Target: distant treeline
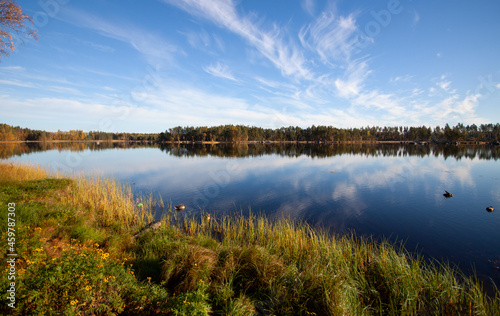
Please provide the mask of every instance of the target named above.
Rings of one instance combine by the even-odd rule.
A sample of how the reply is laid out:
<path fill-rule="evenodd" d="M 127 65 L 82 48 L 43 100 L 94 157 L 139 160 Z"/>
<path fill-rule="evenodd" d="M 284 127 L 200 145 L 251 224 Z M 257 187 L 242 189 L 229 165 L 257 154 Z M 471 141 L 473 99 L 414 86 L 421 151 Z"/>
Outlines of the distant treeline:
<path fill-rule="evenodd" d="M 228 125 L 212 127 L 175 127 L 159 134 L 158 141 L 215 141 L 228 142 L 251 141 L 326 141 L 333 142 L 338 141 L 342 142 L 349 141 L 471 141 L 491 142 L 500 139 L 500 124 L 464 125 L 460 123 L 451 128 L 447 123 L 444 128 L 438 126 L 433 129 L 425 126 L 419 127 L 384 127 L 338 128 L 330 126 L 313 126 L 305 128 L 291 126 L 274 129 L 269 129 L 239 125 Z"/>
<path fill-rule="evenodd" d="M 22 128 L 18 126 L 14 127 L 6 124 L 0 124 L 0 141 L 48 141 L 46 142 L 55 141 L 82 141 L 89 140 L 87 141 L 96 140 L 108 141 L 117 140 L 149 140 L 153 141 L 157 139 L 158 134 L 134 133 L 114 133 L 95 131 L 85 132 L 81 130 L 60 131 L 54 132 L 50 132 L 38 130 L 34 130 L 26 128 Z"/>
<path fill-rule="evenodd" d="M 119 140 L 142 141 L 190 141 L 197 142 L 208 141 L 217 142 L 272 141 L 316 141 L 341 142 L 352 141 L 356 142 L 363 141 L 459 141 L 493 142 L 500 139 L 500 124 L 465 125 L 460 123 L 451 128 L 447 123 L 444 127 L 438 126 L 434 128 L 424 126 L 418 127 L 386 127 L 338 128 L 330 126 L 313 126 L 305 128 L 291 126 L 274 129 L 236 125 L 225 125 L 210 127 L 174 127 L 158 134 L 134 133 L 112 133 L 96 131 L 85 132 L 80 130 L 49 132 L 0 124 L 0 141 L 71 141 L 100 140 L 104 141 Z"/>

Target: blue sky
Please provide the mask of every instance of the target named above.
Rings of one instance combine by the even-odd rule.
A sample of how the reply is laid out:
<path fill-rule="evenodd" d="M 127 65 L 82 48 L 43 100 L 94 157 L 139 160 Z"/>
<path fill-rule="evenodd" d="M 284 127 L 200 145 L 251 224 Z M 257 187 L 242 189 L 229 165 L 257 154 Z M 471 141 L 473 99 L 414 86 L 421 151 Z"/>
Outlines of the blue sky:
<path fill-rule="evenodd" d="M 224 124 L 240 124 L 266 127 L 328 125 L 346 128 L 368 126 L 432 126 L 457 123 L 476 124 L 500 122 L 500 42 L 498 38 L 500 1 L 453 1 L 391 0 L 387 1 L 251 0 L 114 0 L 61 0 L 17 1 L 33 18 L 40 40 L 16 41 L 18 47 L 9 58 L 2 57 L 0 65 L 0 123 L 52 131 L 73 129 L 136 132 L 160 132 L 175 126 L 210 126 Z"/>

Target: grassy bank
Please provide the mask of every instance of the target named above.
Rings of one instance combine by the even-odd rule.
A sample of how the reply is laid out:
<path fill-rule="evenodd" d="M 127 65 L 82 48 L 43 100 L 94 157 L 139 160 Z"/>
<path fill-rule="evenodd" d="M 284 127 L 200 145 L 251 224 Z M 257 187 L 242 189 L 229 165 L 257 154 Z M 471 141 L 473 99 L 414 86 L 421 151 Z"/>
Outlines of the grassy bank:
<path fill-rule="evenodd" d="M 500 315 L 500 296 L 488 298 L 478 283 L 446 267 L 429 265 L 386 242 L 378 243 L 350 236 L 331 237 L 304 224 L 285 219 L 274 221 L 264 217 L 227 217 L 209 220 L 202 215 L 196 218 L 180 220 L 167 207 L 160 228 L 153 230 L 142 230 L 153 218 L 152 211 L 164 206 L 149 197 L 134 197 L 129 187 L 124 187 L 109 179 L 78 177 L 67 178 L 51 174 L 37 167 L 0 163 L 0 201 L 3 209 L 0 213 L 2 270 L 0 288 L 1 293 L 0 312 L 18 315 L 53 315 L 103 314 L 143 315 L 147 314 L 188 315 L 393 315 L 409 314 L 430 315 Z M 8 203 L 15 203 L 15 252 L 17 256 L 15 268 L 15 310 L 8 307 L 7 292 L 13 280 L 9 280 Z"/>

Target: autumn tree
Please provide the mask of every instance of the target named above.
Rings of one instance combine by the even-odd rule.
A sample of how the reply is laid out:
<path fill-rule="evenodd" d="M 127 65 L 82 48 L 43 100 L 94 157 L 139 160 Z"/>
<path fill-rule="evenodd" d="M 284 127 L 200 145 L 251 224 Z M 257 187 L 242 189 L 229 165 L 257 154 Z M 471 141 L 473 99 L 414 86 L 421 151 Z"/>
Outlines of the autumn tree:
<path fill-rule="evenodd" d="M 11 51 L 15 51 L 14 40 L 14 35 L 21 37 L 22 36 L 30 37 L 35 39 L 39 39 L 36 30 L 29 29 L 29 24 L 33 25 L 33 21 L 29 15 L 23 13 L 21 7 L 17 4 L 15 0 L 6 0 L 4 1 L 0 1 L 0 58 L 3 54 L 8 57 Z"/>

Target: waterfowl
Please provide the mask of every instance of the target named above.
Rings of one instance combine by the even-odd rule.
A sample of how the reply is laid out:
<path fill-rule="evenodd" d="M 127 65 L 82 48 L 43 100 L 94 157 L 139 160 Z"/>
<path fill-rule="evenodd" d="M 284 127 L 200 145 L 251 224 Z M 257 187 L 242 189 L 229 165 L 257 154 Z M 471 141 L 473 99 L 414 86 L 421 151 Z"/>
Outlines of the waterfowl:
<path fill-rule="evenodd" d="M 449 198 L 453 196 L 453 194 L 445 190 L 445 193 L 442 195 L 446 198 Z"/>
<path fill-rule="evenodd" d="M 489 206 L 485 209 L 489 212 L 493 212 L 494 208 L 491 206 Z"/>
<path fill-rule="evenodd" d="M 181 211 L 185 210 L 186 206 L 183 204 L 175 206 L 174 205 L 175 210 L 180 211 Z"/>

